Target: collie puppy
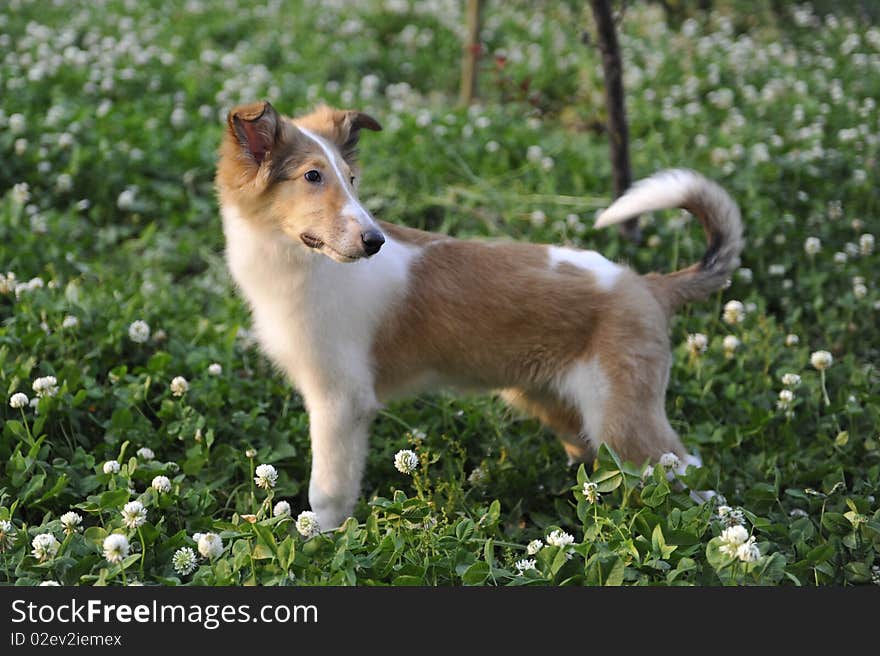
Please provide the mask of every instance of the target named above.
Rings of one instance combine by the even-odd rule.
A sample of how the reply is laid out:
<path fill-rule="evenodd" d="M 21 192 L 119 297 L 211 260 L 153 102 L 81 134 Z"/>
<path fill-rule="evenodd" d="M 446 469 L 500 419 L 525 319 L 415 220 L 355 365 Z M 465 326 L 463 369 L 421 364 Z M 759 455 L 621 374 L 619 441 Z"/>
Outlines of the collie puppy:
<path fill-rule="evenodd" d="M 645 212 L 676 207 L 687 209 L 703 223 L 709 246 L 701 261 L 675 273 L 641 275 L 594 252 L 550 245 L 457 239 L 376 220 L 359 201 L 356 150 L 361 130 L 381 130 L 379 122 L 362 112 L 321 107 L 299 118 L 283 117 L 266 101 L 231 110 L 220 150 L 216 182 L 231 275 L 250 307 L 258 340 L 268 357 L 282 369 L 302 395 L 309 415 L 312 455 L 309 501 L 323 530 L 339 526 L 351 512 L 358 498 L 368 447 L 368 429 L 379 408 L 388 400 L 441 387 L 495 391 L 513 406 L 536 417 L 558 434 L 571 461 L 589 460 L 604 441 L 625 459 L 641 464 L 673 451 L 684 465 L 695 464 L 666 418 L 664 400 L 671 362 L 668 328 L 671 315 L 686 302 L 701 299 L 723 287 L 738 264 L 743 242 L 738 206 L 720 186 L 689 170 L 669 170 L 640 182 L 599 216 L 596 226 L 608 226 Z"/>

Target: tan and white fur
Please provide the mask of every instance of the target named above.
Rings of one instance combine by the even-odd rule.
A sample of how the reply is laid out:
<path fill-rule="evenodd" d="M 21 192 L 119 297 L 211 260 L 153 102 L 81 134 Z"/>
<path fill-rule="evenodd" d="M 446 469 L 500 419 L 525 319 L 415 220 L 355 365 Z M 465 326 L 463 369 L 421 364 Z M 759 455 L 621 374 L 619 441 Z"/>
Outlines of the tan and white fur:
<path fill-rule="evenodd" d="M 375 220 L 358 199 L 356 152 L 360 129 L 382 129 L 374 119 L 362 113 L 324 108 L 294 119 L 280 116 L 269 103 L 255 103 L 232 110 L 221 148 L 216 181 L 225 235 L 228 267 L 249 304 L 260 345 L 302 394 L 309 415 L 312 456 L 309 501 L 323 530 L 338 526 L 352 511 L 359 495 L 372 419 L 387 400 L 442 387 L 496 391 L 512 405 L 535 416 L 557 433 L 571 461 L 590 459 L 600 443 L 608 443 L 624 458 L 641 465 L 671 451 L 687 464 L 696 464 L 667 420 L 664 405 L 671 359 L 667 325 L 676 308 L 722 288 L 737 265 L 743 245 L 739 208 L 722 188 L 690 170 L 664 171 L 638 184 L 599 216 L 597 226 L 610 225 L 651 210 L 682 206 L 697 216 L 706 230 L 710 248 L 700 262 L 673 274 L 640 275 L 593 252 L 564 247 L 499 241 L 462 240 Z"/>

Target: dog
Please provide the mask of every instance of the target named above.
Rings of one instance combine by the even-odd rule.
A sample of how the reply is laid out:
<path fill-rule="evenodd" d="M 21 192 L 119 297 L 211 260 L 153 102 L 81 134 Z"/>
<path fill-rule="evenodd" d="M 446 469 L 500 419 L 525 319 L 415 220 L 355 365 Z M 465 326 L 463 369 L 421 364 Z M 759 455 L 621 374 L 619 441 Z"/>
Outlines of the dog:
<path fill-rule="evenodd" d="M 322 106 L 299 118 L 282 117 L 268 101 L 240 106 L 230 111 L 220 149 L 215 182 L 225 235 L 227 268 L 251 309 L 254 328 L 261 347 L 301 393 L 309 416 L 312 457 L 308 500 L 323 531 L 340 525 L 356 505 L 367 454 L 369 425 L 387 401 L 441 387 L 497 391 L 509 404 L 534 416 L 558 435 L 571 461 L 588 461 L 603 442 L 634 463 L 656 462 L 663 453 L 676 453 L 683 466 L 701 463 L 687 451 L 667 419 L 664 406 L 671 362 L 668 328 L 673 313 L 685 303 L 701 299 L 726 286 L 744 245 L 739 207 L 719 185 L 690 170 L 663 171 L 637 184 L 598 216 L 596 226 L 609 226 L 649 211 L 679 207 L 694 213 L 707 233 L 708 248 L 700 261 L 675 273 L 641 275 L 592 251 L 549 245 L 459 239 L 376 220 L 358 199 L 357 147 L 362 130 L 381 130 L 380 123 L 365 113 Z"/>

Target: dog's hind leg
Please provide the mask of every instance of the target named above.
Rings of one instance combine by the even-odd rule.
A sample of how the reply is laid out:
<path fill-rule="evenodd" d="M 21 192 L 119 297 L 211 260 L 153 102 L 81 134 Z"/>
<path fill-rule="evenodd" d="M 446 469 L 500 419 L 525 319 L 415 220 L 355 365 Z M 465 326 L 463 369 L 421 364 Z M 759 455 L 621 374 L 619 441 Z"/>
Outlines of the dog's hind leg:
<path fill-rule="evenodd" d="M 569 464 L 592 461 L 596 451 L 582 433 L 582 422 L 578 410 L 570 404 L 546 393 L 527 392 L 520 389 L 510 388 L 502 391 L 501 396 L 509 405 L 538 419 L 558 436 L 567 455 Z"/>
<path fill-rule="evenodd" d="M 598 357 L 576 362 L 561 376 L 559 387 L 561 396 L 579 411 L 582 423 L 581 434 L 596 448 L 602 443 L 606 443 L 622 458 L 638 465 L 657 461 L 662 454 L 672 452 L 684 463 L 690 458 L 676 433 L 665 417 L 664 403 L 668 358 L 629 358 L 622 356 L 611 362 L 600 362 Z"/>

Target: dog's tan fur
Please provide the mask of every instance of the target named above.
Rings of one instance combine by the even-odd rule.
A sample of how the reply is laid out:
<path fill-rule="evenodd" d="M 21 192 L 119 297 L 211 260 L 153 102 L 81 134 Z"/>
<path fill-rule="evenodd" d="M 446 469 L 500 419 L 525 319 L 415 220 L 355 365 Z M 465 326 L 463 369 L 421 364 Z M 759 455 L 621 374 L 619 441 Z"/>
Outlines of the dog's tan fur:
<path fill-rule="evenodd" d="M 640 212 L 673 202 L 695 213 L 706 229 L 710 247 L 701 262 L 676 273 L 639 275 L 591 253 L 532 244 L 457 239 L 382 222 L 375 223 L 355 200 L 356 148 L 360 128 L 380 129 L 376 121 L 363 113 L 325 108 L 295 119 L 281 118 L 267 102 L 233 109 L 220 153 L 217 183 L 233 273 L 252 304 L 265 348 L 303 390 L 313 423 L 313 477 L 309 498 L 325 522 L 336 523 L 353 503 L 351 487 L 340 477 L 361 475 L 365 429 L 379 402 L 438 386 L 495 390 L 512 405 L 535 416 L 558 433 L 571 460 L 587 460 L 601 441 L 609 444 L 624 458 L 641 464 L 671 451 L 687 462 L 688 454 L 665 416 L 664 399 L 671 359 L 667 325 L 674 311 L 687 301 L 699 299 L 720 288 L 737 264 L 742 242 L 738 208 L 722 189 L 694 173 L 672 171 L 668 193 L 661 180 L 641 195 L 626 196 L 599 219 L 606 224 L 620 221 L 641 204 Z M 378 267 L 353 269 L 354 265 L 327 265 L 321 254 L 343 263 L 367 256 L 359 239 L 366 224 L 379 227 L 390 242 L 374 259 Z M 358 464 L 340 465 L 338 449 L 348 448 L 342 430 L 356 434 Z M 329 309 L 303 313 L 316 319 L 297 319 L 297 303 L 324 303 Z M 311 168 L 327 175 L 319 185 L 305 183 L 302 175 Z M 237 235 L 245 235 L 253 254 L 237 256 Z M 282 277 L 277 298 L 265 287 L 276 273 Z M 328 335 L 338 332 L 352 343 L 327 343 Z M 362 304 L 364 293 L 383 299 L 374 304 Z M 368 332 L 347 329 L 347 322 L 368 326 Z M 353 270 L 376 276 L 375 280 L 351 277 Z M 600 400 L 587 399 L 583 385 L 593 390 Z M 335 380 L 349 368 L 352 380 Z M 272 306 L 289 308 L 278 315 Z"/>
<path fill-rule="evenodd" d="M 628 270 L 608 293 L 597 288 L 584 270 L 565 264 L 551 270 L 545 246 L 528 244 L 467 241 L 403 232 L 383 223 L 383 228 L 400 239 L 414 238 L 427 246 L 415 264 L 409 292 L 382 326 L 374 345 L 377 387 L 381 399 L 391 390 L 421 387 L 409 378 L 430 372 L 440 382 L 463 388 L 503 390 L 505 400 L 535 416 L 577 445 L 582 426 L 575 410 L 553 390 L 559 375 L 575 361 L 596 358 L 611 378 L 613 405 L 606 414 L 602 440 L 608 442 L 624 457 L 640 463 L 668 451 L 686 454 L 666 421 L 663 406 L 665 375 L 670 363 L 665 300 L 659 301 L 645 279 Z M 589 449 L 580 448 L 578 458 L 588 457 Z"/>

